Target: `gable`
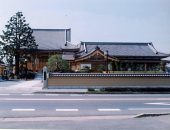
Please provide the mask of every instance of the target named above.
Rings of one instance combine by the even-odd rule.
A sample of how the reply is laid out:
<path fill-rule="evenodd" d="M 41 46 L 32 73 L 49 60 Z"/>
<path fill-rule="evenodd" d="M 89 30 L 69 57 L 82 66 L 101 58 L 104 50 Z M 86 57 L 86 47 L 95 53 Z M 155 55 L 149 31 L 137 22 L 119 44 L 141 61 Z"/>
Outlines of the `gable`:
<path fill-rule="evenodd" d="M 98 49 L 96 46 L 96 49 L 92 51 L 91 52 L 86 54 L 86 55 L 81 56 L 75 59 L 75 61 L 91 60 L 105 60 L 106 58 L 106 54 L 105 56 L 104 52 L 101 51 L 99 47 Z M 114 58 L 108 55 L 108 59 L 112 60 L 112 61 L 117 59 L 115 58 Z"/>

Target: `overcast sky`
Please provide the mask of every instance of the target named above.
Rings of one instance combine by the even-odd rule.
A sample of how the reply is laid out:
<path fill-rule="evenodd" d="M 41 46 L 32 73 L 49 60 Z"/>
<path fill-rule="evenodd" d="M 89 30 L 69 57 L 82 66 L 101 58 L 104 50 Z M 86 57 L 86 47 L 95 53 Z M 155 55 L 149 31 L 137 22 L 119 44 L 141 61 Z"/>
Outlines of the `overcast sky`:
<path fill-rule="evenodd" d="M 12 15 L 13 16 L 17 11 L 23 12 L 24 17 L 26 17 L 26 22 L 29 23 L 31 28 L 42 29 L 54 29 L 71 28 L 72 34 L 72 43 L 77 45 L 80 41 L 111 42 L 152 42 L 157 50 L 166 53 L 170 53 L 170 0 L 0 0 L 0 34 L 2 34 L 2 30 L 5 30 L 5 26 Z"/>

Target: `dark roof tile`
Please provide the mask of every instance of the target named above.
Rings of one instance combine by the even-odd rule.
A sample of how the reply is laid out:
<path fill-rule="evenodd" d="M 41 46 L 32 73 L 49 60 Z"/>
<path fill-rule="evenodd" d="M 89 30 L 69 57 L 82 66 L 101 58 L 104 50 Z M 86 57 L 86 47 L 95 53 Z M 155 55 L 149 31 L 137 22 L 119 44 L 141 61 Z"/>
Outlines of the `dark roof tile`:
<path fill-rule="evenodd" d="M 84 42 L 80 43 L 82 47 L 85 43 L 86 50 L 87 51 L 80 54 L 83 55 L 87 55 L 85 54 L 89 53 L 95 49 L 97 45 L 100 49 L 100 50 L 104 51 L 108 50 L 109 55 L 114 56 L 160 56 L 164 57 L 168 56 L 168 54 L 164 54 L 164 53 L 157 52 L 152 43 L 133 43 L 111 42 L 113 43 L 109 42 Z"/>

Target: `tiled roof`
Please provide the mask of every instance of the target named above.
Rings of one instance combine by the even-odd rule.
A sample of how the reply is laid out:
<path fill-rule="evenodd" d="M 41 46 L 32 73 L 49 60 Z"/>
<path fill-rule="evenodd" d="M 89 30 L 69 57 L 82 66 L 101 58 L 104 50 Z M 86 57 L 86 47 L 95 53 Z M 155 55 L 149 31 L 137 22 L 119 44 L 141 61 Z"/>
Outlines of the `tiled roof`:
<path fill-rule="evenodd" d="M 65 42 L 67 43 L 63 45 L 62 44 L 61 49 L 79 49 L 79 47 L 75 45 L 70 43 L 71 42 Z"/>
<path fill-rule="evenodd" d="M 62 59 L 67 60 L 74 60 L 75 59 L 74 56 L 75 53 L 68 53 L 64 52 L 62 56 Z"/>
<path fill-rule="evenodd" d="M 81 50 L 85 50 L 85 52 L 83 52 L 79 55 L 82 55 L 80 56 L 87 55 L 87 53 L 91 53 L 96 47 L 97 45 L 103 52 L 107 50 L 108 50 L 108 54 L 111 56 L 117 57 L 120 56 L 138 56 L 144 56 L 159 57 L 167 57 L 170 55 L 162 53 L 161 53 L 157 51 L 154 47 L 152 43 L 133 43 L 111 42 L 81 42 L 81 48 L 84 48 Z"/>
<path fill-rule="evenodd" d="M 71 29 L 33 29 L 33 36 L 35 36 L 36 43 L 38 44 L 38 49 L 41 50 L 62 50 L 63 48 L 66 49 L 73 49 L 77 48 L 77 46 L 72 44 L 70 44 L 71 40 Z"/>

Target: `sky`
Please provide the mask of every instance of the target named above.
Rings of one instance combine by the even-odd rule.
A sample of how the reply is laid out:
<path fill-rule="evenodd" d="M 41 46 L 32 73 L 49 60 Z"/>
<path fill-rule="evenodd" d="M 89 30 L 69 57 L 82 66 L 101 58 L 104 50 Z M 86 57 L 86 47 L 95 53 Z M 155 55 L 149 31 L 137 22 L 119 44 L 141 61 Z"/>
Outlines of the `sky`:
<path fill-rule="evenodd" d="M 93 42 L 152 42 L 154 46 L 158 51 L 170 54 L 170 0 L 0 0 L 0 34 L 2 34 L 2 30 L 6 30 L 5 26 L 8 20 L 19 11 L 23 13 L 27 23 L 29 23 L 30 27 L 34 29 L 64 29 L 71 28 L 71 42 L 76 45 L 80 43 L 80 41 Z"/>

